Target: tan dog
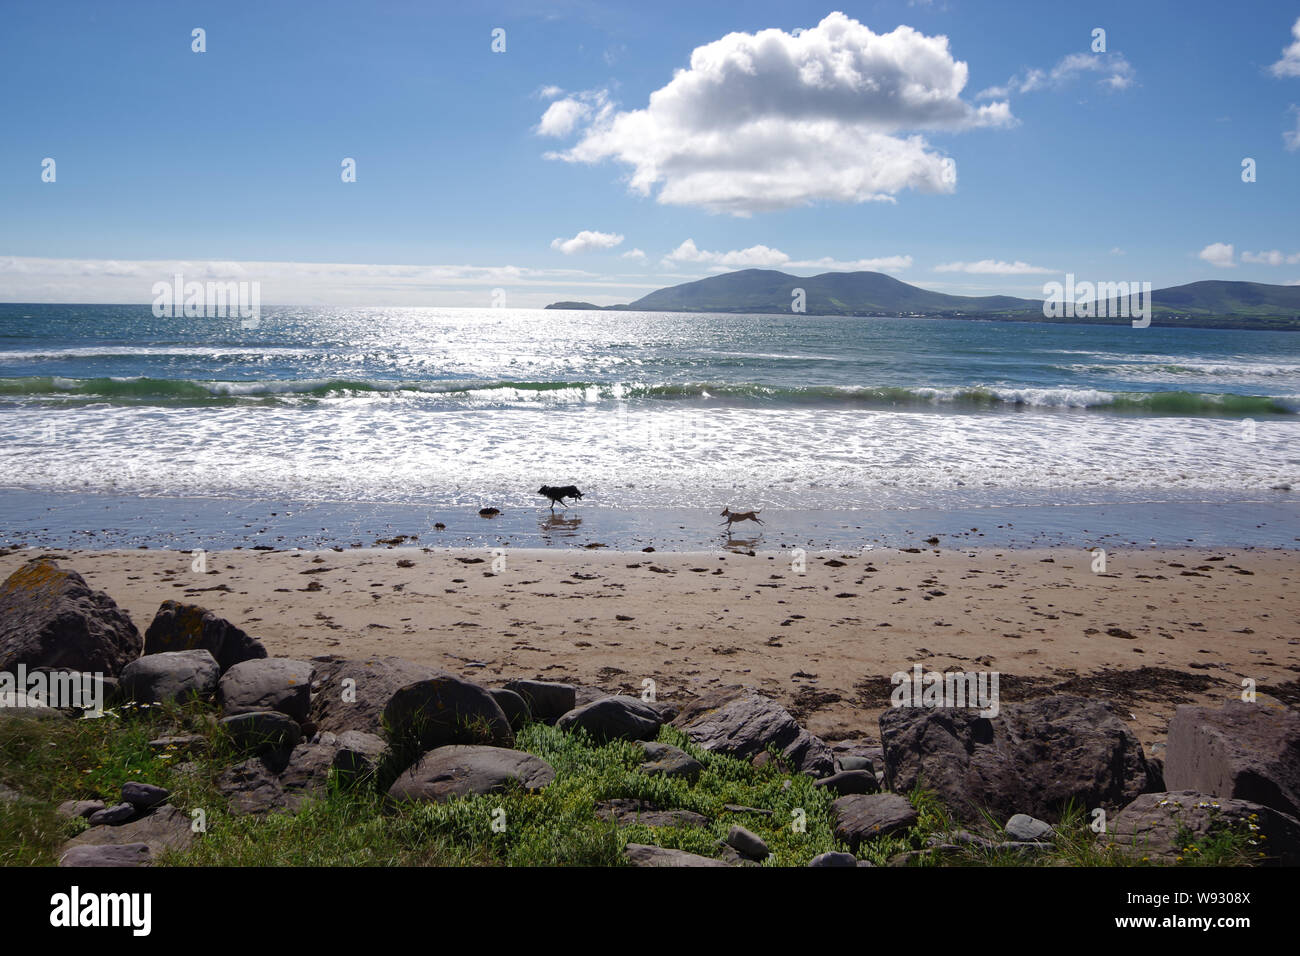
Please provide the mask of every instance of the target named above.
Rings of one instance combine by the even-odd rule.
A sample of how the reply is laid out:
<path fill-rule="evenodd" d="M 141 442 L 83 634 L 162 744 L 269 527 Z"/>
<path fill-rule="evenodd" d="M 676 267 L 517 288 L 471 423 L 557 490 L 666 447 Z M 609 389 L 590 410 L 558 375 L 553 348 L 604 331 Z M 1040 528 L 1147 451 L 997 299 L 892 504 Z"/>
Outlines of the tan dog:
<path fill-rule="evenodd" d="M 724 517 L 728 532 L 730 535 L 732 523 L 743 521 L 752 521 L 760 525 L 765 523 L 758 517 L 762 509 L 756 511 L 740 512 L 734 512 L 730 511 L 729 506 L 725 506 L 720 516 Z"/>

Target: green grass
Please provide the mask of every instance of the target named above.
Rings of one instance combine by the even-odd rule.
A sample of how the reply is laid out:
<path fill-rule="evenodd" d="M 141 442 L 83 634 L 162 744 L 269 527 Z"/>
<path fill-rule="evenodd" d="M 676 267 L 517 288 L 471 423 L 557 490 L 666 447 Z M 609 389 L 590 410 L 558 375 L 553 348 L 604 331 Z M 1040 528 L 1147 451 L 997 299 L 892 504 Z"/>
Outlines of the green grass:
<path fill-rule="evenodd" d="M 171 803 L 185 811 L 204 810 L 208 830 L 188 851 L 163 855 L 159 864 L 247 866 L 624 866 L 623 846 L 629 842 L 657 844 L 707 856 L 719 856 L 719 842 L 736 823 L 761 836 L 773 853 L 764 865 L 804 866 L 817 854 L 849 848 L 834 838 L 830 795 L 804 775 L 782 772 L 776 759 L 757 769 L 743 761 L 703 752 L 673 727 L 662 727 L 658 740 L 684 748 L 703 763 L 703 770 L 693 782 L 641 773 L 642 749 L 633 742 L 595 743 L 582 734 L 531 723 L 518 734 L 517 747 L 545 759 L 556 770 L 556 781 L 537 793 L 514 791 L 441 803 L 393 803 L 382 795 L 394 772 L 392 761 L 371 778 L 346 783 L 333 776 L 325 793 L 305 801 L 296 811 L 240 816 L 229 814 L 214 782 L 223 770 L 244 758 L 218 728 L 210 708 L 195 704 L 110 713 L 98 720 L 39 720 L 21 716 L 0 716 L 0 783 L 24 794 L 21 802 L 0 802 L 0 865 L 53 865 L 63 842 L 87 825 L 59 817 L 53 809 L 63 800 L 98 798 L 114 803 L 122 782 L 135 779 L 172 789 Z M 911 865 L 1130 866 L 1138 860 L 1097 843 L 1082 810 L 1067 807 L 1051 852 L 1027 856 L 972 846 L 913 859 Z M 919 788 L 908 795 L 920 818 L 912 829 L 862 844 L 855 855 L 881 866 L 901 852 L 926 848 L 928 838 L 962 828 L 933 793 Z M 595 814 L 598 801 L 637 798 L 661 810 L 690 810 L 710 819 L 707 827 L 652 827 L 639 823 L 621 828 Z M 1250 862 L 1258 853 L 1249 833 L 1223 832 L 1185 855 L 1184 865 L 1230 865 Z M 207 738 L 207 750 L 191 756 L 153 752 L 147 742 L 159 736 L 194 733 Z M 963 829 L 996 838 L 1003 836 L 995 819 Z M 728 803 L 771 813 L 727 811 Z"/>

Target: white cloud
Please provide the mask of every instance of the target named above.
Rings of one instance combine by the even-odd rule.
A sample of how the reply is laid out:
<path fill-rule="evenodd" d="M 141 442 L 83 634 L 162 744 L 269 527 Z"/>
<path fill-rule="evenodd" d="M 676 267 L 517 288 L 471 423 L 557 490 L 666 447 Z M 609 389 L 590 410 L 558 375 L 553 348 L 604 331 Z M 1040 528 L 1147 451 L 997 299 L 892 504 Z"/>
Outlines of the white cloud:
<path fill-rule="evenodd" d="M 745 249 L 722 252 L 700 250 L 692 239 L 687 239 L 664 258 L 663 264 L 670 266 L 682 262 L 703 263 L 717 270 L 752 268 L 777 268 L 822 269 L 829 271 L 898 271 L 909 268 L 913 263 L 911 255 L 901 255 L 845 261 L 826 257 L 809 260 L 795 260 L 783 251 L 760 244 Z"/>
<path fill-rule="evenodd" d="M 1270 70 L 1276 77 L 1287 77 L 1300 76 L 1300 18 L 1296 19 L 1291 31 L 1295 41 L 1283 50 L 1282 58 L 1270 66 Z"/>
<path fill-rule="evenodd" d="M 629 166 L 628 187 L 663 204 L 691 205 L 741 216 L 824 201 L 890 201 L 903 189 L 950 193 L 955 187 L 952 164 L 931 148 L 919 131 L 953 131 L 1015 123 L 1006 102 L 976 107 L 960 98 L 968 76 L 967 64 L 953 59 L 946 36 L 928 37 L 906 25 L 881 35 L 841 13 L 831 13 L 814 28 L 787 33 L 778 29 L 732 33 L 692 51 L 690 65 L 652 95 L 645 109 L 615 111 L 600 92 L 554 102 L 537 129 L 551 135 L 566 127 L 582 127 L 577 144 L 547 157 L 577 163 L 619 162 Z"/>
<path fill-rule="evenodd" d="M 645 252 L 638 248 L 634 248 L 620 255 L 622 259 L 643 260 L 647 257 L 646 256 Z"/>
<path fill-rule="evenodd" d="M 959 272 L 971 274 L 1016 275 L 1029 274 L 1044 274 L 1054 272 L 1058 270 L 1035 266 L 1020 260 L 1009 262 L 999 260 L 986 259 L 969 262 L 957 261 L 934 266 L 934 272 Z"/>
<path fill-rule="evenodd" d="M 1236 264 L 1234 260 L 1235 252 L 1233 244 L 1217 243 L 1212 243 L 1203 248 L 1198 255 L 1200 259 L 1214 266 L 1221 268 L 1233 268 Z"/>
<path fill-rule="evenodd" d="M 1080 76 L 1087 74 L 1100 74 L 1097 81 L 1104 89 L 1117 90 L 1126 89 L 1135 82 L 1135 70 L 1121 53 L 1108 54 L 1074 53 L 1066 56 L 1049 70 L 1030 68 L 1012 77 L 1003 85 L 989 86 L 976 95 L 976 99 L 1002 99 L 1013 93 L 1024 93 L 1044 89 L 1062 87 Z"/>
<path fill-rule="evenodd" d="M 1113 247 L 1110 251 L 1111 255 L 1120 256 L 1124 256 L 1128 253 L 1123 248 L 1119 247 Z"/>
<path fill-rule="evenodd" d="M 1295 264 L 1300 263 L 1300 253 L 1285 254 L 1279 250 L 1272 250 L 1255 253 L 1244 250 L 1241 254 L 1240 259 L 1241 263 L 1260 264 L 1274 266 L 1279 266 L 1285 264 Z"/>
<path fill-rule="evenodd" d="M 1300 110 L 1293 106 L 1291 110 L 1296 115 L 1296 124 L 1294 130 L 1283 130 L 1283 136 L 1284 146 L 1289 151 L 1295 151 L 1300 149 Z"/>
<path fill-rule="evenodd" d="M 604 233 L 596 231 L 584 230 L 571 239 L 556 238 L 550 243 L 550 247 L 568 255 L 599 249 L 607 249 L 615 247 L 623 242 L 624 236 L 620 234 Z"/>

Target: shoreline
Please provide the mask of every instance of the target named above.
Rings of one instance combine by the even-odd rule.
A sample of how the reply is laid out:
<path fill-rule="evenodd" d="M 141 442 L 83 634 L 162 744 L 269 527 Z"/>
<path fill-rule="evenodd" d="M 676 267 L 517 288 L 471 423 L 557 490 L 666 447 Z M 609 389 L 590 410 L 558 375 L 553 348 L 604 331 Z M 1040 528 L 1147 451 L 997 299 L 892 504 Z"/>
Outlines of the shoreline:
<path fill-rule="evenodd" d="M 1082 549 L 895 550 L 807 552 L 802 574 L 794 568 L 790 551 L 655 552 L 564 549 L 426 549 L 417 545 L 338 550 L 235 550 L 206 552 L 206 574 L 192 570 L 192 555 L 180 551 L 24 549 L 0 555 L 0 575 L 6 576 L 33 557 L 51 556 L 115 599 L 143 632 L 164 599 L 200 604 L 261 640 L 273 656 L 392 656 L 436 666 L 491 686 L 516 678 L 558 680 L 639 696 L 644 679 L 654 680 L 660 699 L 680 704 L 725 685 L 748 685 L 775 698 L 813 733 L 829 740 L 876 740 L 879 714 L 889 706 L 890 676 L 920 663 L 927 671 L 999 671 L 1002 704 L 1057 691 L 1113 700 L 1129 710 L 1134 731 L 1156 756 L 1177 703 L 1218 703 L 1240 697 L 1243 678 L 1257 681 L 1258 692 L 1295 706 L 1300 697 L 1300 639 L 1293 627 L 1300 614 L 1300 568 L 1291 552 L 1232 549 L 1114 550 L 1103 574 L 1092 571 L 1093 555 Z"/>

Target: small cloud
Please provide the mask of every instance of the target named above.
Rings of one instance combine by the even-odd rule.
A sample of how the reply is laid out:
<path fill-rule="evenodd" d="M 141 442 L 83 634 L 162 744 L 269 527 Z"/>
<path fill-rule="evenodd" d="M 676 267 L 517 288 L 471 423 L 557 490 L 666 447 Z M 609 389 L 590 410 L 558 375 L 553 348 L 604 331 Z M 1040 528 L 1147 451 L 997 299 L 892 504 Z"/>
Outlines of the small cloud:
<path fill-rule="evenodd" d="M 1270 66 L 1270 70 L 1276 77 L 1291 77 L 1300 76 L 1300 17 L 1292 26 L 1292 35 L 1296 40 L 1283 50 L 1282 58 Z"/>
<path fill-rule="evenodd" d="M 1279 266 L 1285 264 L 1295 264 L 1300 263 L 1300 253 L 1286 254 L 1277 249 L 1255 253 L 1247 251 L 1241 252 L 1240 261 L 1244 264 L 1259 264 L 1273 266 Z"/>
<path fill-rule="evenodd" d="M 1300 109 L 1292 105 L 1291 111 L 1296 117 L 1296 124 L 1294 130 L 1283 130 L 1283 140 L 1285 149 L 1289 151 L 1295 151 L 1300 149 Z"/>
<path fill-rule="evenodd" d="M 1110 250 L 1110 254 L 1114 256 L 1125 256 L 1127 251 L 1119 247 L 1114 247 Z"/>
<path fill-rule="evenodd" d="M 687 239 L 664 258 L 663 264 L 670 266 L 683 262 L 702 263 L 713 267 L 725 269 L 754 268 L 778 268 L 823 269 L 829 271 L 899 271 L 912 267 L 913 261 L 911 255 L 898 255 L 847 261 L 826 257 L 815 259 L 795 260 L 783 251 L 760 244 L 745 249 L 720 252 L 699 249 L 692 239 Z"/>
<path fill-rule="evenodd" d="M 958 261 L 934 266 L 934 272 L 959 272 L 971 274 L 1018 275 L 1031 274 L 1048 274 L 1059 270 L 1034 266 L 1023 261 L 1008 262 L 1000 260 L 985 259 L 977 261 L 966 262 Z"/>
<path fill-rule="evenodd" d="M 1050 88 L 1061 88 L 1080 76 L 1087 74 L 1100 74 L 1098 81 L 1102 88 L 1114 91 L 1126 89 L 1134 84 L 1136 71 L 1121 53 L 1106 54 L 1074 53 L 1066 56 L 1049 70 L 1030 68 L 1013 76 L 1003 85 L 990 86 L 976 94 L 976 99 L 1001 99 L 1013 93 L 1025 93 Z"/>
<path fill-rule="evenodd" d="M 621 255 L 621 258 L 633 260 L 643 260 L 647 257 L 644 251 L 639 248 L 634 248 Z"/>
<path fill-rule="evenodd" d="M 1233 244 L 1227 243 L 1212 243 L 1203 248 L 1197 255 L 1200 259 L 1218 268 L 1230 268 L 1235 267 L 1235 252 Z"/>
<path fill-rule="evenodd" d="M 604 233 L 584 229 L 571 239 L 556 238 L 550 243 L 550 247 L 567 255 L 599 249 L 607 249 L 615 247 L 623 242 L 624 236 L 620 234 Z"/>
<path fill-rule="evenodd" d="M 540 99 L 554 99 L 562 95 L 564 91 L 560 86 L 548 85 L 538 89 L 535 94 Z"/>

